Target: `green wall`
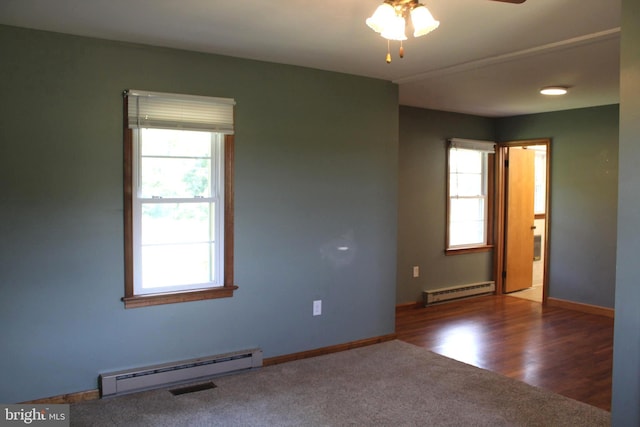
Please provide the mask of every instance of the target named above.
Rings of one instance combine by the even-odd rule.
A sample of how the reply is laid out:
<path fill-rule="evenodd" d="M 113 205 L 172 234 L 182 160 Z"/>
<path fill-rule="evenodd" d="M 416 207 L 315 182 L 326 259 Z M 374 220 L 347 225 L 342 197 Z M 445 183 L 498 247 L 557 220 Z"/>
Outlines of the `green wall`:
<path fill-rule="evenodd" d="M 549 261 L 549 297 L 612 308 L 614 304 L 618 167 L 618 105 L 606 106 L 506 118 L 497 120 L 497 136 L 500 141 L 546 138 L 551 138 L 550 238 Z"/>
<path fill-rule="evenodd" d="M 422 290 L 479 282 L 492 279 L 492 254 L 488 252 L 445 256 L 446 202 L 446 140 L 453 137 L 470 139 L 493 140 L 495 136 L 494 123 L 492 119 L 460 114 L 400 106 L 400 126 L 398 216 L 398 275 L 397 300 L 399 304 L 422 300 Z M 420 277 L 413 279 L 412 266 L 420 266 Z"/>
<path fill-rule="evenodd" d="M 614 336 L 612 423 L 614 427 L 640 425 L 640 282 L 639 278 L 640 228 L 640 71 L 640 3 L 636 0 L 622 0 L 621 67 L 620 142 L 619 157 L 620 161 L 618 195 L 618 228 L 616 294 L 615 300 L 616 314 Z"/>
<path fill-rule="evenodd" d="M 16 402 L 97 388 L 98 373 L 261 346 L 267 358 L 392 333 L 394 329 L 396 263 L 398 108 L 397 86 L 388 82 L 302 68 L 198 53 L 113 42 L 0 26 L 0 118 L 0 264 L 2 347 L 0 354 L 0 402 Z M 239 289 L 233 298 L 125 310 L 123 306 L 123 224 L 122 91 L 127 88 L 236 98 L 235 274 Z M 323 316 L 312 317 L 312 300 L 323 299 Z M 349 251 L 338 251 L 337 246 L 349 246 Z"/>

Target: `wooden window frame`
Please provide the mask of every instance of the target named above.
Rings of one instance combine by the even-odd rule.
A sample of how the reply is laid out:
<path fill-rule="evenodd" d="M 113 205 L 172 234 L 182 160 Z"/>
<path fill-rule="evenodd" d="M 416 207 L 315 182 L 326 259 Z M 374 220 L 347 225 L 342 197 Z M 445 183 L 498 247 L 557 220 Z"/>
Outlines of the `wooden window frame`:
<path fill-rule="evenodd" d="M 487 207 L 486 230 L 486 244 L 471 245 L 467 246 L 450 248 L 449 243 L 451 205 L 450 188 L 450 163 L 449 159 L 451 147 L 447 143 L 446 152 L 446 213 L 445 246 L 445 255 L 455 255 L 493 251 L 494 245 L 494 215 L 495 209 L 494 205 L 495 201 L 495 159 L 496 157 L 494 153 L 489 153 L 487 157 L 487 194 L 486 199 Z"/>
<path fill-rule="evenodd" d="M 202 289 L 140 295 L 134 294 L 133 225 L 133 131 L 127 127 L 127 103 L 125 99 L 124 106 L 124 196 L 124 248 L 125 274 L 124 283 L 125 293 L 122 300 L 126 309 L 166 304 L 232 297 L 238 286 L 234 285 L 234 175 L 234 135 L 224 135 L 224 258 L 224 273 L 223 286 Z"/>

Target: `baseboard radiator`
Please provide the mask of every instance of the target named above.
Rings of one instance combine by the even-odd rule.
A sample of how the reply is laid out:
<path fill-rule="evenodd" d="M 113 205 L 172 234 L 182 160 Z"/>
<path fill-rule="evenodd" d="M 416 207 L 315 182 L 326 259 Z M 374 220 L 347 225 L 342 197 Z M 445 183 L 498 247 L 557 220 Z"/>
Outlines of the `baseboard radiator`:
<path fill-rule="evenodd" d="M 164 364 L 129 370 L 100 374 L 99 378 L 101 397 L 105 397 L 131 393 L 156 388 L 201 380 L 229 373 L 261 367 L 263 358 L 260 348 L 230 353 Z"/>
<path fill-rule="evenodd" d="M 458 299 L 489 294 L 495 292 L 495 282 L 491 281 L 484 282 L 452 287 L 443 288 L 432 290 L 425 290 L 423 293 L 423 302 L 425 307 L 431 305 Z"/>

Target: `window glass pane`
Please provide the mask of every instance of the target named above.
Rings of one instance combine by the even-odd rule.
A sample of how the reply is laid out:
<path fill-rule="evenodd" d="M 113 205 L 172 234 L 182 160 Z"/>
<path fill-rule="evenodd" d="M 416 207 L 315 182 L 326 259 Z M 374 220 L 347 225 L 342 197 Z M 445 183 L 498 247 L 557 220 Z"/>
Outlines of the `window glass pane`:
<path fill-rule="evenodd" d="M 142 143 L 141 152 L 141 156 L 156 156 L 211 157 L 211 133 L 208 132 L 143 128 L 140 130 Z"/>
<path fill-rule="evenodd" d="M 212 134 L 207 132 L 155 129 L 141 129 L 140 156 L 140 197 L 145 198 L 161 197 L 166 198 L 178 198 L 211 197 L 212 155 Z"/>
<path fill-rule="evenodd" d="M 535 151 L 535 191 L 534 212 L 537 214 L 541 214 L 545 213 L 546 207 L 546 151 Z"/>
<path fill-rule="evenodd" d="M 461 222 L 476 221 L 480 220 L 484 221 L 485 217 L 485 200 L 482 198 L 465 198 L 461 199 L 451 198 L 450 221 L 453 222 Z"/>
<path fill-rule="evenodd" d="M 141 198 L 148 198 L 158 197 L 167 198 L 178 198 L 211 197 L 211 184 L 210 180 L 211 172 L 211 159 L 160 158 L 156 157 L 142 157 L 141 162 L 142 175 L 141 180 Z"/>
<path fill-rule="evenodd" d="M 484 179 L 482 174 L 459 173 L 457 174 L 451 174 L 450 179 L 450 196 L 480 196 L 484 194 Z"/>
<path fill-rule="evenodd" d="M 474 150 L 460 149 L 453 148 L 449 150 L 450 156 L 450 170 L 452 173 L 457 172 L 475 173 L 482 174 L 483 158 L 486 158 L 486 153 Z"/>
<path fill-rule="evenodd" d="M 450 246 L 471 245 L 475 244 L 480 245 L 485 243 L 484 234 L 485 225 L 484 221 L 474 221 L 476 222 L 459 223 L 454 227 L 452 229 L 449 235 L 450 243 L 449 241 Z"/>
<path fill-rule="evenodd" d="M 485 232 L 486 228 L 485 217 L 485 198 L 470 198 L 458 199 L 452 198 L 450 205 L 450 216 L 449 245 L 452 246 L 478 244 L 486 244 Z"/>
<path fill-rule="evenodd" d="M 205 284 L 209 287 L 213 276 L 213 245 L 206 243 L 198 243 L 194 244 L 162 245 L 142 246 L 142 289 L 192 284 Z"/>
<path fill-rule="evenodd" d="M 212 203 L 184 203 L 180 204 L 156 203 L 144 203 L 142 207 L 141 234 L 141 241 L 142 245 L 169 243 L 176 243 L 199 242 L 214 240 L 211 217 L 214 207 Z"/>

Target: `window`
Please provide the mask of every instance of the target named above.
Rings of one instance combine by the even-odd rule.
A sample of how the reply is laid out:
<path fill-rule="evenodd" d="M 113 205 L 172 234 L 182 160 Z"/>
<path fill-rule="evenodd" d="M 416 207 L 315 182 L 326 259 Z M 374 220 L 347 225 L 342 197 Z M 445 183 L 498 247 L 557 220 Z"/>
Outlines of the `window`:
<path fill-rule="evenodd" d="M 123 300 L 127 308 L 232 296 L 237 287 L 233 285 L 233 117 L 234 100 L 228 99 L 129 90 L 125 92 L 125 293 Z"/>
<path fill-rule="evenodd" d="M 547 169 L 546 162 L 546 145 L 533 145 L 528 147 L 535 150 L 535 169 L 534 212 L 536 216 L 544 216 L 546 209 L 546 175 Z"/>
<path fill-rule="evenodd" d="M 446 253 L 456 253 L 480 250 L 486 250 L 491 247 L 491 232 L 493 173 L 493 163 L 495 147 L 494 142 L 457 139 L 451 139 L 448 146 L 447 213 Z"/>

